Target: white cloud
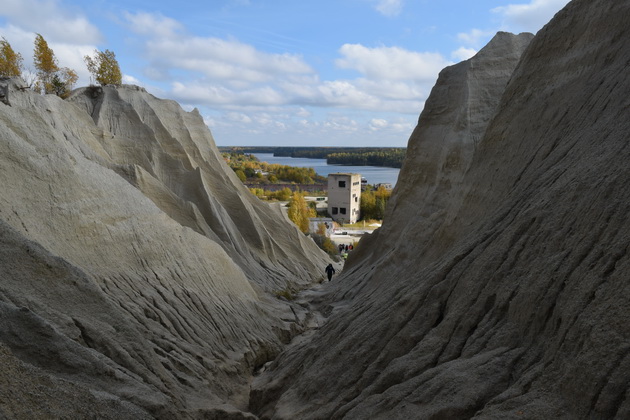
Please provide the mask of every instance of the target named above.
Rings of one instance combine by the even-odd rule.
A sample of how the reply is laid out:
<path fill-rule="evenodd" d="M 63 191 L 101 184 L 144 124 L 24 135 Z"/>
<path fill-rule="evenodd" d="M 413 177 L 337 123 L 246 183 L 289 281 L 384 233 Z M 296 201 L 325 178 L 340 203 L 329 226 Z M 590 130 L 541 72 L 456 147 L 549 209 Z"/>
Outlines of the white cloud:
<path fill-rule="evenodd" d="M 383 47 L 369 48 L 359 44 L 345 44 L 340 48 L 340 52 L 344 57 L 336 61 L 337 67 L 357 70 L 370 79 L 381 80 L 398 80 L 433 81 L 440 70 L 451 63 L 438 53 L 426 53 L 409 51 L 399 47 Z"/>
<path fill-rule="evenodd" d="M 300 107 L 297 112 L 296 115 L 304 118 L 309 117 L 313 114 L 311 112 L 302 107 Z"/>
<path fill-rule="evenodd" d="M 222 127 L 231 124 L 259 125 L 272 126 L 265 118 L 254 117 L 252 113 L 265 108 L 282 107 L 292 109 L 290 117 L 283 117 L 277 111 L 273 114 L 277 122 L 282 117 L 285 122 L 273 126 L 277 131 L 288 126 L 285 120 L 314 118 L 306 107 L 318 109 L 328 107 L 385 112 L 400 112 L 417 115 L 440 70 L 451 63 L 440 54 L 415 52 L 395 47 L 368 48 L 358 44 L 346 44 L 340 48 L 341 57 L 337 62 L 338 66 L 359 71 L 363 76 L 355 79 L 322 81 L 310 65 L 300 55 L 267 53 L 234 39 L 224 39 L 213 37 L 201 37 L 188 34 L 177 21 L 155 14 L 140 13 L 126 15 L 131 28 L 142 37 L 150 66 L 145 75 L 149 74 L 157 80 L 173 80 L 167 96 L 184 103 L 211 106 L 214 110 L 235 113 L 221 118 L 216 116 L 209 120 L 213 127 Z M 337 127 L 338 119 L 319 124 L 320 129 Z M 294 122 L 295 129 L 303 129 L 305 125 Z M 370 129 L 366 123 L 364 129 Z"/>
<path fill-rule="evenodd" d="M 406 133 L 408 136 L 412 132 L 416 125 L 416 119 L 408 120 L 402 118 L 398 118 L 398 120 L 393 122 L 389 122 L 389 126 L 392 132 L 397 133 Z M 421 105 L 424 106 L 424 103 Z"/>
<path fill-rule="evenodd" d="M 210 83 L 201 81 L 194 81 L 186 84 L 176 80 L 172 85 L 171 95 L 177 100 L 184 103 L 195 103 L 216 106 L 264 106 L 283 105 L 287 103 L 286 97 L 279 91 L 269 86 L 262 86 L 244 90 L 233 90 L 223 85 Z"/>
<path fill-rule="evenodd" d="M 535 33 L 551 19 L 555 13 L 565 6 L 570 0 L 532 0 L 528 3 L 524 4 L 512 4 L 494 8 L 492 12 L 502 15 L 508 27 L 515 27 L 519 31 L 527 31 Z"/>
<path fill-rule="evenodd" d="M 95 48 L 93 45 L 53 42 L 42 34 L 47 42 L 49 47 L 52 49 L 60 67 L 67 67 L 74 70 L 79 77 L 78 86 L 89 84 L 90 79 L 90 75 L 85 64 L 83 57 L 92 54 Z M 14 51 L 18 52 L 22 55 L 25 73 L 34 72 L 33 57 L 33 53 L 35 36 L 34 32 L 27 31 L 20 27 L 10 24 L 4 27 L 0 27 L 0 33 L 10 44 Z M 25 74 L 24 77 L 30 77 Z"/>
<path fill-rule="evenodd" d="M 373 108 L 377 103 L 379 99 L 360 89 L 354 84 L 349 81 L 338 80 L 336 81 L 327 81 L 320 85 L 317 90 L 324 102 L 331 105 L 337 106 L 359 108 Z"/>
<path fill-rule="evenodd" d="M 9 43 L 14 51 L 20 53 L 24 60 L 24 64 L 32 67 L 32 58 L 35 34 L 29 31 L 26 31 L 21 28 L 11 24 L 0 28 L 0 33 Z"/>
<path fill-rule="evenodd" d="M 401 13 L 403 6 L 403 0 L 379 0 L 375 6 L 375 9 L 380 13 L 388 17 L 393 17 L 398 15 Z"/>
<path fill-rule="evenodd" d="M 381 119 L 375 119 L 377 118 L 370 120 L 369 126 L 370 130 L 375 131 L 381 130 L 388 127 L 389 124 L 387 120 Z"/>
<path fill-rule="evenodd" d="M 420 98 L 425 96 L 430 90 L 429 82 L 424 89 L 417 84 L 398 81 L 391 82 L 387 81 L 373 81 L 365 79 L 357 79 L 355 80 L 342 80 L 326 81 L 312 85 L 284 84 L 283 91 L 287 96 L 288 103 L 302 105 L 302 106 L 333 107 L 390 112 L 419 113 L 421 103 Z"/>
<path fill-rule="evenodd" d="M 416 100 L 420 97 L 424 96 L 430 90 L 431 86 L 437 77 L 437 71 L 431 81 L 419 82 L 404 80 L 380 80 L 358 79 L 353 82 L 358 88 L 384 100 L 392 100 L 403 101 Z"/>
<path fill-rule="evenodd" d="M 27 31 L 41 34 L 48 42 L 65 43 L 71 44 L 79 40 L 84 44 L 97 44 L 102 41 L 102 36 L 97 28 L 93 25 L 83 16 L 76 13 L 72 13 L 65 9 L 55 0 L 3 0 L 0 10 L 0 15 L 9 18 L 13 24 Z"/>
<path fill-rule="evenodd" d="M 359 123 L 355 120 L 347 116 L 337 115 L 339 116 L 332 116 L 330 117 L 322 123 L 322 128 L 335 131 L 350 132 L 356 132 L 360 128 Z"/>
<path fill-rule="evenodd" d="M 459 41 L 470 47 L 479 48 L 486 44 L 492 36 L 494 36 L 496 32 L 495 30 L 487 30 L 473 29 L 466 33 L 458 33 L 457 37 Z"/>
<path fill-rule="evenodd" d="M 165 17 L 160 14 L 155 14 L 143 12 L 140 12 L 135 14 L 129 13 L 125 13 L 124 16 L 129 23 L 129 29 L 138 34 L 152 37 L 163 38 L 173 37 L 185 29 L 177 20 Z"/>
<path fill-rule="evenodd" d="M 151 61 L 152 73 L 159 77 L 173 70 L 186 70 L 201 74 L 211 80 L 231 81 L 244 84 L 268 82 L 276 78 L 313 76 L 314 71 L 300 56 L 292 54 L 273 54 L 260 51 L 250 45 L 231 39 L 226 40 L 218 38 L 192 36 L 184 33 L 181 25 L 174 20 L 153 14 L 142 13 L 126 15 L 134 31 L 146 37 L 146 48 L 147 58 Z"/>
<path fill-rule="evenodd" d="M 138 79 L 130 75 L 124 74 L 122 76 L 122 82 L 125 84 L 130 84 L 140 86 L 142 86 L 142 82 Z"/>
<path fill-rule="evenodd" d="M 49 43 L 49 46 L 53 51 L 58 60 L 60 67 L 67 67 L 76 71 L 79 78 L 78 86 L 89 84 L 90 74 L 84 61 L 84 56 L 89 55 L 93 55 L 95 48 L 94 46 L 85 45 Z"/>
<path fill-rule="evenodd" d="M 459 61 L 463 61 L 468 59 L 474 56 L 477 52 L 477 50 L 473 48 L 472 48 L 461 47 L 451 53 L 451 57 L 455 60 Z"/>
<path fill-rule="evenodd" d="M 247 115 L 243 113 L 233 112 L 229 112 L 226 116 L 229 120 L 243 124 L 248 124 L 252 123 L 253 120 Z"/>
<path fill-rule="evenodd" d="M 300 107 L 271 107 L 264 109 L 223 113 L 204 117 L 206 124 L 211 127 L 218 144 L 268 144 L 269 135 L 273 134 L 276 144 L 299 141 L 304 145 L 326 145 L 333 146 L 346 145 L 381 146 L 385 144 L 403 146 L 416 124 L 417 115 L 404 117 L 391 115 L 385 119 L 382 112 L 363 114 L 346 115 L 343 111 L 325 112 L 317 112 L 307 118 L 300 117 Z"/>
<path fill-rule="evenodd" d="M 371 132 L 375 132 L 382 133 L 386 132 L 395 134 L 402 133 L 409 135 L 415 126 L 415 120 L 408 120 L 398 117 L 394 120 L 388 120 L 380 118 L 373 118 L 368 122 L 367 127 Z"/>

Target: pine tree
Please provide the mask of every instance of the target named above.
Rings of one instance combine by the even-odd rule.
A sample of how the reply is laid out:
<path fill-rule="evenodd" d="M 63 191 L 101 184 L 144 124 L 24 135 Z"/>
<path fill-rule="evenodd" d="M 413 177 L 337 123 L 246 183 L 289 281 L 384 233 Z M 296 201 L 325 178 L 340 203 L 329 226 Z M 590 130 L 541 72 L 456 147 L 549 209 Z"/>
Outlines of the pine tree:
<path fill-rule="evenodd" d="M 51 83 L 52 92 L 58 96 L 65 98 L 69 95 L 73 87 L 78 79 L 78 75 L 72 70 L 68 68 L 63 68 L 56 72 L 53 76 Z"/>

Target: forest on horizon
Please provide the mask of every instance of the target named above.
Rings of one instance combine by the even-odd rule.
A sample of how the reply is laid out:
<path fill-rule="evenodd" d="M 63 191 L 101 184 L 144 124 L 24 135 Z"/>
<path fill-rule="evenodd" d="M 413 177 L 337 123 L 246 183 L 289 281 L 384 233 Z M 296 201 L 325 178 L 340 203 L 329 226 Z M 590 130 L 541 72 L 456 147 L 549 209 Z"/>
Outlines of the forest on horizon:
<path fill-rule="evenodd" d="M 218 146 L 221 152 L 229 153 L 233 152 L 254 154 L 259 153 L 273 153 L 274 156 L 300 158 L 326 159 L 328 164 L 350 165 L 363 166 L 381 166 L 386 167 L 401 168 L 406 152 L 406 148 L 402 147 L 298 147 L 276 146 Z"/>

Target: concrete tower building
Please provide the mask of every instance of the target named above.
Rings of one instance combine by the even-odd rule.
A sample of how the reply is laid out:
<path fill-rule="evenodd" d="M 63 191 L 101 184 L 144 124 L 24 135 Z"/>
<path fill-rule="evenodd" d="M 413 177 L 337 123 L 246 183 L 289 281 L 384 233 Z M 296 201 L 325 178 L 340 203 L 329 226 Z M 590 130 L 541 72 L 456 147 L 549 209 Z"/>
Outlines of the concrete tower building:
<path fill-rule="evenodd" d="M 360 217 L 361 183 L 361 175 L 354 173 L 333 173 L 328 175 L 328 213 L 334 220 L 340 223 L 355 223 Z"/>

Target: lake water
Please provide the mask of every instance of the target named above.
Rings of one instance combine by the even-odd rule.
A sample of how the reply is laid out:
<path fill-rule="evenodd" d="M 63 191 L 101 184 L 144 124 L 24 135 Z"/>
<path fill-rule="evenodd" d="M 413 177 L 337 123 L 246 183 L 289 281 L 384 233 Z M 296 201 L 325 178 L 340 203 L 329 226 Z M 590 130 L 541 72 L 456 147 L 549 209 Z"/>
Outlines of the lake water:
<path fill-rule="evenodd" d="M 363 177 L 367 179 L 368 184 L 386 183 L 390 183 L 392 187 L 396 184 L 400 170 L 399 168 L 395 168 L 367 166 L 328 165 L 325 159 L 298 158 L 273 156 L 273 153 L 256 153 L 255 156 L 261 161 L 273 164 L 278 164 L 296 167 L 310 167 L 314 169 L 317 174 L 327 177 L 330 173 L 342 172 L 347 173 L 359 173 Z"/>

